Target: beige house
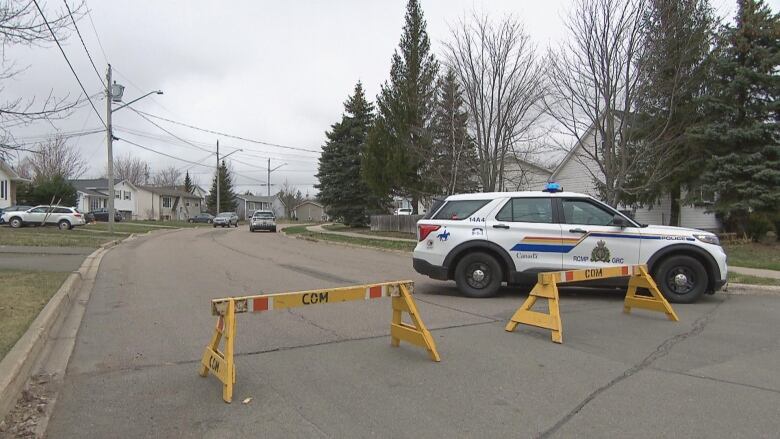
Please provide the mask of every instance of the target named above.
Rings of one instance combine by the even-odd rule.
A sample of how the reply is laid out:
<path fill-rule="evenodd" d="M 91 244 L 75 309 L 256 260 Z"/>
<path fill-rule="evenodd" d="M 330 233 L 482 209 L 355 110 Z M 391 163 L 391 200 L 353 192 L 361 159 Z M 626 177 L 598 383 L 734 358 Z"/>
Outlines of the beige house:
<path fill-rule="evenodd" d="M 199 196 L 174 187 L 139 186 L 139 190 L 137 195 L 138 215 L 138 219 L 155 220 L 185 220 L 202 212 L 205 208 Z"/>
<path fill-rule="evenodd" d="M 325 221 L 328 219 L 323 205 L 317 202 L 310 200 L 306 200 L 295 207 L 293 210 L 294 217 L 299 220 L 312 221 Z"/>
<path fill-rule="evenodd" d="M 30 181 L 19 176 L 4 160 L 0 159 L 0 209 L 9 207 L 16 204 L 16 192 L 18 184 Z"/>

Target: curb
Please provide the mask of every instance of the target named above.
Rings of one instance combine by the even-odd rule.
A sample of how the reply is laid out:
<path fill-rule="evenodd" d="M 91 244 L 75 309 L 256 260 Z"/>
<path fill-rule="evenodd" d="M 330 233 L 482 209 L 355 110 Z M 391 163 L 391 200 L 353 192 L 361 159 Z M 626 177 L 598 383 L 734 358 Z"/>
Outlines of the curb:
<path fill-rule="evenodd" d="M 412 251 L 408 251 L 395 249 L 391 249 L 369 246 L 355 244 L 314 238 L 306 236 L 292 235 L 288 235 L 282 231 L 282 234 L 287 238 L 292 239 L 296 239 L 328 245 L 336 245 L 338 246 L 355 248 L 372 250 L 398 254 L 407 256 L 412 254 Z M 315 231 L 311 233 L 322 233 Z"/>
<path fill-rule="evenodd" d="M 22 391 L 34 367 L 40 358 L 46 343 L 53 334 L 50 334 L 52 328 L 61 316 L 65 315 L 75 301 L 87 275 L 93 266 L 97 269 L 105 253 L 111 248 L 119 244 L 120 240 L 114 240 L 105 243 L 85 258 L 79 269 L 71 273 L 33 321 L 27 330 L 0 362 L 0 421 L 4 419 L 17 402 L 17 397 Z M 136 235 L 132 234 L 124 239 L 131 239 Z"/>
<path fill-rule="evenodd" d="M 356 238 L 372 239 L 382 241 L 398 242 L 417 243 L 418 241 L 414 239 L 400 238 L 384 237 L 380 236 L 364 235 L 357 233 L 344 233 L 336 231 L 332 231 L 322 228 L 322 226 L 330 224 L 322 224 L 318 225 L 307 226 L 306 230 L 313 233 L 317 233 L 326 234 Z M 312 230 L 313 227 L 320 227 L 320 230 Z"/>
<path fill-rule="evenodd" d="M 727 294 L 740 295 L 769 295 L 780 294 L 780 286 L 758 285 L 735 283 L 728 283 L 726 287 L 723 291 Z"/>

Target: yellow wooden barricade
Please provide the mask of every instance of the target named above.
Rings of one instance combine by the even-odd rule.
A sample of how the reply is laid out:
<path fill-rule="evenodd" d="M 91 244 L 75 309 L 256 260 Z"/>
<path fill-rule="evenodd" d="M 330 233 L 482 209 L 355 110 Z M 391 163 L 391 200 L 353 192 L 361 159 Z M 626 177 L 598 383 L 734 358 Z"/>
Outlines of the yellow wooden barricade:
<path fill-rule="evenodd" d="M 212 314 L 218 317 L 214 334 L 210 342 L 206 347 L 201 360 L 200 375 L 206 377 L 210 372 L 223 383 L 223 400 L 228 403 L 232 401 L 233 387 L 236 380 L 236 371 L 234 359 L 234 340 L 236 332 L 235 315 L 241 313 L 260 312 L 319 304 L 392 297 L 391 345 L 397 348 L 402 340 L 411 344 L 425 348 L 433 361 L 439 362 L 440 358 L 433 338 L 421 318 L 412 295 L 414 286 L 413 281 L 399 281 L 317 290 L 213 299 L 211 304 Z M 403 322 L 403 312 L 409 315 L 412 324 Z M 220 351 L 219 346 L 224 338 L 224 351 Z"/>
<path fill-rule="evenodd" d="M 632 308 L 638 308 L 665 313 L 669 320 L 676 321 L 680 320 L 670 305 L 660 292 L 652 278 L 648 273 L 646 265 L 634 265 L 553 272 L 539 273 L 538 281 L 525 301 L 512 317 L 504 329 L 511 332 L 520 324 L 533 326 L 551 330 L 551 337 L 553 342 L 562 343 L 563 330 L 560 317 L 558 284 L 565 284 L 590 280 L 630 276 L 627 293 L 624 302 L 624 312 L 629 314 Z M 538 299 L 547 299 L 548 313 L 531 310 Z M 650 292 L 650 296 L 642 296 L 636 295 L 638 288 L 645 288 Z"/>

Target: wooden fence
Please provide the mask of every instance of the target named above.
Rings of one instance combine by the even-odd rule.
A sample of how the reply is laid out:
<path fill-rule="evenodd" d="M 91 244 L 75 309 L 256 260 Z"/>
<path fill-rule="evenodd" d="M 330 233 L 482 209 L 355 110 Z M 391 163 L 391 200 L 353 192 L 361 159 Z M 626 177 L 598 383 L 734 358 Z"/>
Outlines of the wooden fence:
<path fill-rule="evenodd" d="M 419 219 L 423 218 L 423 215 L 371 215 L 370 227 L 371 231 L 383 231 L 400 232 L 416 234 L 416 224 Z"/>

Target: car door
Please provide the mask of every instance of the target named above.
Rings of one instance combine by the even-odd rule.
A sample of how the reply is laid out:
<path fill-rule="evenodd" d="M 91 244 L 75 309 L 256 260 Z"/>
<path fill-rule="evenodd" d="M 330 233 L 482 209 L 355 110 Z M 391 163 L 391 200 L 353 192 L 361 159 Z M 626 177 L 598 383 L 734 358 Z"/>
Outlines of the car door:
<path fill-rule="evenodd" d="M 571 243 L 571 247 L 563 256 L 563 269 L 581 269 L 602 266 L 631 265 L 638 264 L 641 236 L 638 227 L 628 221 L 624 227 L 612 225 L 616 212 L 608 209 L 594 200 L 587 198 L 564 198 L 557 198 L 560 207 L 559 211 L 561 216 L 563 240 Z"/>
<path fill-rule="evenodd" d="M 42 206 L 31 209 L 24 215 L 24 223 L 39 224 L 43 222 L 46 216 L 47 212 L 49 208 L 45 206 Z"/>
<path fill-rule="evenodd" d="M 536 273 L 544 271 L 561 271 L 562 257 L 561 225 L 554 221 L 552 201 L 550 197 L 515 197 L 510 199 L 491 217 L 486 220 L 488 239 L 508 251 L 511 256 L 515 266 L 515 270 L 532 276 Z"/>

